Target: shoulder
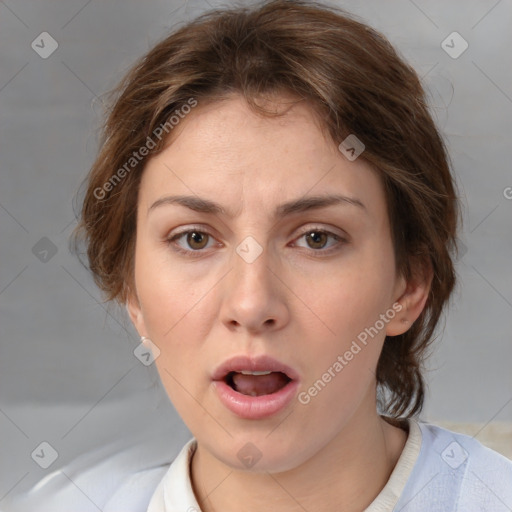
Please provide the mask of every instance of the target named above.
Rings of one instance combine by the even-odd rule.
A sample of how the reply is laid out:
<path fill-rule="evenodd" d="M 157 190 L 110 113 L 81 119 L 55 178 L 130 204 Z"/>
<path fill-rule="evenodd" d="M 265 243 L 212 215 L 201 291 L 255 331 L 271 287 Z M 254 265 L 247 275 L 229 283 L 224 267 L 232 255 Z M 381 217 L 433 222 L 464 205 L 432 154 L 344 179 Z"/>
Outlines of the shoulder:
<path fill-rule="evenodd" d="M 162 443 L 161 437 L 155 435 L 151 440 L 126 447 L 125 442 L 104 446 L 81 456 L 47 474 L 24 491 L 8 497 L 0 506 L 5 505 L 10 512 L 67 512 L 71 510 L 75 512 L 145 512 L 152 495 L 174 459 L 172 450 L 167 451 Z"/>
<path fill-rule="evenodd" d="M 501 470 L 504 477 L 512 478 L 512 461 L 491 449 L 483 445 L 474 437 L 454 432 L 441 427 L 426 423 L 419 422 L 419 426 L 422 433 L 422 438 L 425 445 L 425 450 L 430 447 L 429 454 L 430 458 L 435 457 L 433 451 L 440 456 L 438 458 L 454 471 L 463 465 L 466 471 L 475 471 L 484 472 L 490 470 Z M 512 480 L 506 480 L 510 487 Z"/>
<path fill-rule="evenodd" d="M 191 458 L 197 446 L 195 439 L 191 439 L 185 444 L 172 463 L 163 465 L 139 472 L 129 476 L 111 497 L 104 507 L 102 512 L 144 512 L 183 509 L 183 503 L 187 503 L 186 510 L 201 510 L 196 500 L 192 487 L 189 470 Z"/>
<path fill-rule="evenodd" d="M 512 461 L 484 446 L 474 438 L 427 423 L 418 422 L 421 433 L 421 450 L 405 490 L 402 502 L 409 500 L 413 510 L 431 510 L 432 503 L 440 504 L 438 510 L 448 510 L 470 512 L 484 510 L 510 510 L 512 506 Z"/>
<path fill-rule="evenodd" d="M 105 472 L 97 468 L 94 476 L 83 474 L 74 474 L 65 468 L 54 473 L 49 479 L 45 479 L 28 492 L 18 495 L 7 501 L 9 512 L 69 512 L 71 505 L 73 512 L 96 512 L 100 510 L 104 512 L 146 512 L 152 496 L 171 464 L 144 469 L 133 473 L 125 471 L 120 478 L 120 470 Z M 0 511 L 5 510 L 0 507 Z"/>
<path fill-rule="evenodd" d="M 155 491 L 169 469 L 170 464 L 165 465 L 141 471 L 129 476 L 112 495 L 103 508 L 103 512 L 117 512 L 121 510 L 124 512 L 145 512 Z"/>

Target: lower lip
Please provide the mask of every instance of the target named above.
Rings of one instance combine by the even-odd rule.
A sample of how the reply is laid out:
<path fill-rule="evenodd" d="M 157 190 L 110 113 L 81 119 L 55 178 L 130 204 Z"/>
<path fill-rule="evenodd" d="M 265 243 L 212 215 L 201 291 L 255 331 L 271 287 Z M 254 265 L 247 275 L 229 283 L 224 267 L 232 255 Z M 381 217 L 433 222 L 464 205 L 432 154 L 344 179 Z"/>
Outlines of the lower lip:
<path fill-rule="evenodd" d="M 261 419 L 269 417 L 285 409 L 290 403 L 297 392 L 299 385 L 298 381 L 292 380 L 286 384 L 283 388 L 276 392 L 268 395 L 255 396 L 245 395 L 237 392 L 233 389 L 224 381 L 214 381 L 214 385 L 221 402 L 232 412 L 242 418 L 247 419 Z"/>

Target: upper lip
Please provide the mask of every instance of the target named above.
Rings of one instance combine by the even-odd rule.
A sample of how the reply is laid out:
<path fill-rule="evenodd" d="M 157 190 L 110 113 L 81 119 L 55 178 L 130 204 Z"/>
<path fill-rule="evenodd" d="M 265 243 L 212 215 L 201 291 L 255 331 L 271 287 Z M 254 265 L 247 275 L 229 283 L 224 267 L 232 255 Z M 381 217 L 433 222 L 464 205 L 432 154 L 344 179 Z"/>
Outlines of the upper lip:
<path fill-rule="evenodd" d="M 230 358 L 218 366 L 213 373 L 212 379 L 216 381 L 223 380 L 230 372 L 253 371 L 263 371 L 280 372 L 285 374 L 292 380 L 298 379 L 299 377 L 298 373 L 291 367 L 267 355 L 252 357 L 243 355 Z"/>

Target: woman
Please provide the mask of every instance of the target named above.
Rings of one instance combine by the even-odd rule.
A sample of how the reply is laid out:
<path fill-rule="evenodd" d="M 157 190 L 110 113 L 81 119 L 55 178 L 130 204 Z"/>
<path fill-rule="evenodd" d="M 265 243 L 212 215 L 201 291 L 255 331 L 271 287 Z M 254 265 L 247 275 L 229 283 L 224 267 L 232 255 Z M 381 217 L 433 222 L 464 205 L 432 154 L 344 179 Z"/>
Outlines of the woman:
<path fill-rule="evenodd" d="M 193 511 L 270 510 L 275 511 L 500 510 L 512 507 L 512 463 L 473 439 L 415 420 L 424 403 L 423 358 L 455 282 L 452 260 L 457 230 L 457 201 L 446 151 L 429 113 L 418 77 L 381 35 L 338 10 L 311 3 L 276 1 L 254 7 L 211 12 L 186 25 L 153 48 L 124 79 L 107 121 L 101 151 L 89 175 L 81 220 L 75 235 L 87 243 L 90 269 L 107 298 L 124 304 L 144 346 L 151 348 L 163 384 L 175 407 L 194 436 L 169 468 L 137 489 L 139 508 L 126 502 L 131 483 L 114 495 L 103 510 Z"/>

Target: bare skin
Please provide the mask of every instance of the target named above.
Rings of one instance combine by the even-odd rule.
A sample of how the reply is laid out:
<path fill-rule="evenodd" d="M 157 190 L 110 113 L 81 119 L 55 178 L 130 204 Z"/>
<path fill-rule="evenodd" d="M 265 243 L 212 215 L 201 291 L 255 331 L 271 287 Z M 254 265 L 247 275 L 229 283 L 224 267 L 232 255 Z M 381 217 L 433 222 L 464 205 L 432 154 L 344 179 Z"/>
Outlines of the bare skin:
<path fill-rule="evenodd" d="M 383 187 L 377 174 L 361 157 L 351 163 L 323 133 L 310 107 L 302 102 L 290 108 L 283 118 L 263 118 L 252 112 L 241 97 L 234 96 L 227 100 L 199 106 L 179 124 L 167 149 L 147 162 L 139 193 L 134 290 L 126 306 L 139 335 L 149 337 L 162 351 L 156 362 L 163 383 L 172 402 L 198 442 L 191 468 L 192 484 L 204 512 L 272 509 L 277 512 L 334 510 L 361 511 L 371 503 L 385 485 L 403 449 L 407 435 L 377 415 L 375 370 L 385 337 L 404 333 L 422 312 L 431 280 L 427 277 L 409 282 L 397 274 Z M 227 409 L 219 399 L 212 382 L 212 374 L 219 365 L 234 355 L 268 355 L 295 369 L 300 380 L 299 392 L 306 392 L 351 345 L 365 328 L 376 325 L 378 318 L 396 304 L 401 308 L 322 390 L 306 404 L 296 399 L 276 414 L 260 420 L 243 419 Z M 350 198 L 330 205 L 276 216 L 274 212 L 281 204 L 307 197 L 338 194 Z M 225 212 L 198 212 L 184 205 L 165 201 L 151 209 L 156 201 L 172 194 L 198 197 L 219 203 Z M 249 442 L 256 446 L 263 457 L 251 469 L 246 468 L 236 454 Z M 235 250 L 250 235 L 263 251 L 249 264 Z M 192 238 L 181 232 L 188 230 L 197 232 Z"/>

